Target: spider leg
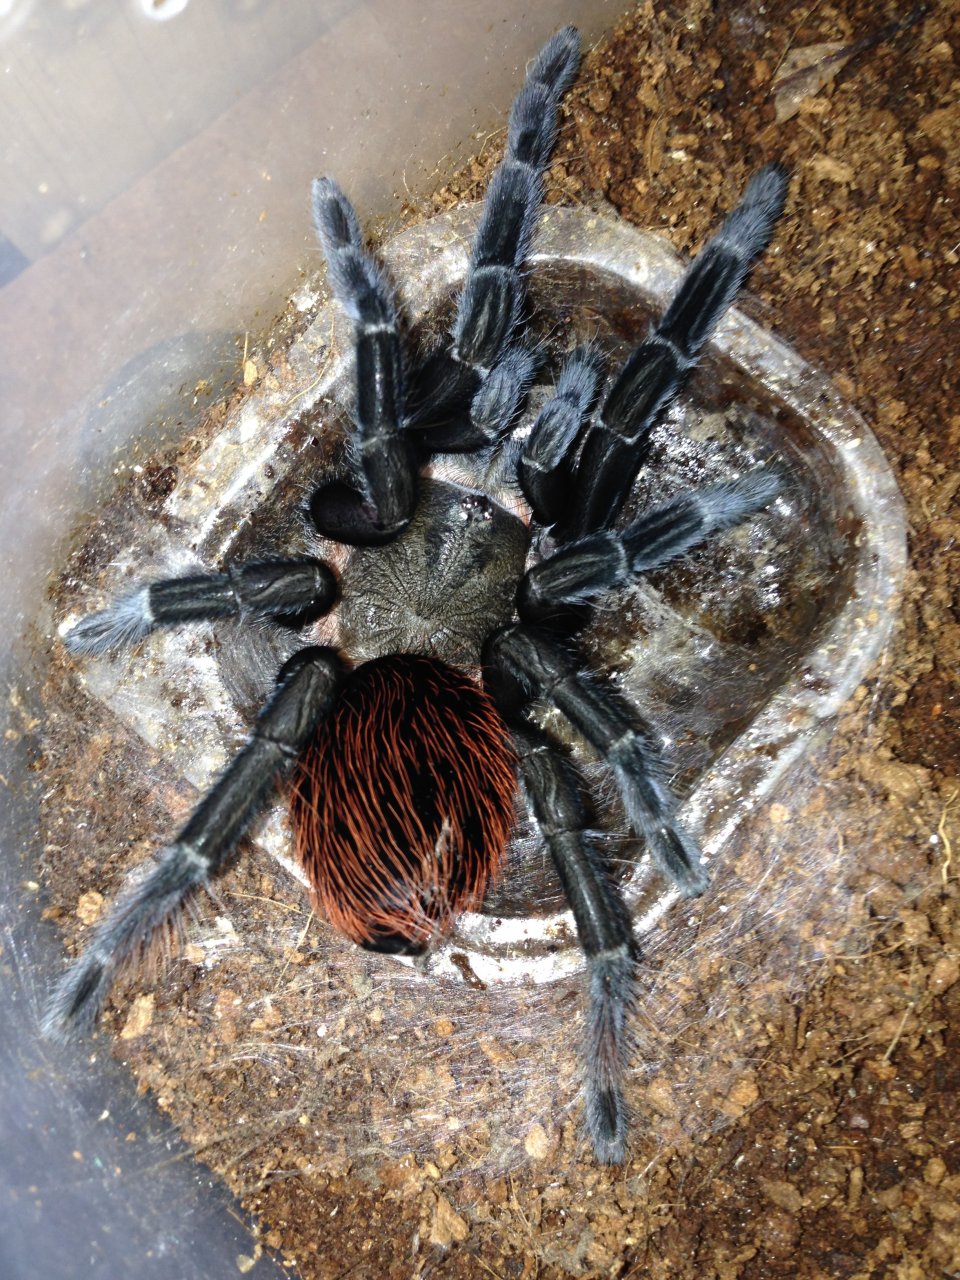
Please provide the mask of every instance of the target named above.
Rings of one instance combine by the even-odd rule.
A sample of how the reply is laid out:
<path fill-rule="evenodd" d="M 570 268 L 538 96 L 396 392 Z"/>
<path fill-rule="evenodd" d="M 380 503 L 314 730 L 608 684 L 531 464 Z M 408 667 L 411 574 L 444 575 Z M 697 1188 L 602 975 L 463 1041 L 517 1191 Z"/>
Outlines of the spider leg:
<path fill-rule="evenodd" d="M 576 771 L 541 732 L 526 725 L 514 728 L 523 782 L 570 904 L 581 945 L 588 962 L 588 1002 L 584 1072 L 586 1127 L 596 1156 L 602 1163 L 617 1164 L 624 1160 L 628 1116 L 623 1090 L 628 1045 L 627 1016 L 634 999 L 637 950 L 627 909 L 600 856 L 586 840 L 580 780 Z"/>
<path fill-rule="evenodd" d="M 73 654 L 100 654 L 137 643 L 157 628 L 237 616 L 268 617 L 299 623 L 326 612 L 334 602 L 337 586 L 333 572 L 321 560 L 303 556 L 249 562 L 230 566 L 225 572 L 190 575 L 144 584 L 77 622 L 64 637 L 65 647 Z"/>
<path fill-rule="evenodd" d="M 524 402 L 540 360 L 539 354 L 515 345 L 507 349 L 492 368 L 477 377 L 464 364 L 456 368 L 468 370 L 462 377 L 469 385 L 470 395 L 455 396 L 446 417 L 438 415 L 425 426 L 416 418 L 407 431 L 424 455 L 448 452 L 476 452 L 496 444 L 507 434 Z M 448 352 L 441 352 L 431 359 L 436 363 L 453 359 Z"/>
<path fill-rule="evenodd" d="M 315 228 L 328 264 L 328 276 L 335 295 L 354 323 L 356 342 L 356 446 L 362 479 L 362 492 L 342 483 L 325 486 L 311 499 L 310 512 L 322 535 L 350 544 L 368 545 L 391 540 L 407 525 L 416 502 L 416 458 L 409 439 L 402 432 L 404 409 L 403 373 L 397 312 L 391 288 L 379 266 L 365 249 L 360 225 L 351 203 L 331 178 L 319 178 L 313 183 L 313 209 Z"/>
<path fill-rule="evenodd" d="M 596 750 L 612 772 L 634 830 L 644 838 L 648 851 L 661 870 L 688 896 L 696 896 L 706 888 L 708 880 L 696 843 L 676 821 L 677 801 L 664 780 L 665 763 L 654 742 L 652 729 L 643 724 L 634 708 L 610 688 L 603 688 L 581 673 L 576 661 L 547 635 L 522 623 L 506 626 L 493 633 L 485 646 L 484 657 L 494 690 L 499 680 L 522 688 L 530 699 L 544 699 L 558 709 L 575 729 Z"/>
<path fill-rule="evenodd" d="M 600 358 L 591 348 L 585 347 L 577 350 L 563 363 L 553 397 L 545 403 L 530 432 L 518 464 L 518 478 L 536 520 L 544 526 L 553 525 L 567 509 L 571 496 L 569 491 L 568 456 L 596 401 L 601 374 Z"/>
<path fill-rule="evenodd" d="M 559 535 L 569 539 L 610 527 L 618 515 L 644 457 L 649 434 L 662 408 L 671 400 L 742 285 L 754 260 L 766 248 L 785 203 L 788 175 L 780 165 L 768 164 L 752 177 L 741 200 L 719 230 L 690 265 L 669 308 L 648 339 L 630 356 L 606 397 L 597 420 L 586 427 L 567 455 L 565 516 L 558 523 Z"/>
<path fill-rule="evenodd" d="M 208 884 L 225 863 L 255 816 L 261 811 L 278 778 L 290 771 L 313 733 L 318 720 L 330 710 L 343 677 L 344 667 L 334 649 L 309 648 L 298 651 L 279 672 L 276 691 L 257 719 L 248 740 L 199 805 L 173 843 L 166 847 L 147 873 L 135 875 L 95 930 L 85 950 L 63 977 L 51 996 L 43 1022 L 47 1035 L 66 1037 L 86 1031 L 97 1017 L 114 980 L 123 967 L 144 952 L 154 936 L 172 922 L 185 900 L 199 887 Z"/>
<path fill-rule="evenodd" d="M 473 246 L 465 285 L 459 300 L 451 347 L 435 353 L 415 375 L 410 401 L 410 422 L 421 445 L 429 452 L 445 450 L 465 451 L 491 445 L 508 424 L 533 371 L 529 356 L 511 347 L 523 300 L 522 267 L 537 220 L 543 189 L 543 177 L 556 137 L 559 104 L 576 73 L 580 57 L 580 38 L 574 27 L 564 27 L 551 38 L 530 65 L 524 83 L 511 108 L 505 154 L 490 183 Z M 485 387 L 499 364 L 499 387 Z"/>
<path fill-rule="evenodd" d="M 522 578 L 517 597 L 518 613 L 525 622 L 548 622 L 565 606 L 582 604 L 604 592 L 630 585 L 641 573 L 661 567 L 683 555 L 715 533 L 734 527 L 775 500 L 781 488 L 780 478 L 773 470 L 759 469 L 735 481 L 684 494 L 645 513 L 621 531 L 606 530 L 567 544 L 531 568 Z"/>

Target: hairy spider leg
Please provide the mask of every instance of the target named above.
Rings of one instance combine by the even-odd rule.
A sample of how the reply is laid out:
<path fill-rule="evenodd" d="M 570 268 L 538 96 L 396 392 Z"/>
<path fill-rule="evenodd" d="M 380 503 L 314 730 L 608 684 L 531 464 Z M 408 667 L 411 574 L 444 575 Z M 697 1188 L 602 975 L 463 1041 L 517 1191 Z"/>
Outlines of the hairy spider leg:
<path fill-rule="evenodd" d="M 486 669 L 492 670 L 494 694 L 498 675 L 521 686 L 531 699 L 542 699 L 558 709 L 581 736 L 596 750 L 614 777 L 632 827 L 642 837 L 653 860 L 686 896 L 697 896 L 709 883 L 696 843 L 678 823 L 676 813 L 678 805 L 665 780 L 667 769 L 661 753 L 654 743 L 653 731 L 642 723 L 635 709 L 611 689 L 602 687 L 580 671 L 574 658 L 544 632 L 521 622 L 498 629 L 486 644 L 484 652 Z"/>
<path fill-rule="evenodd" d="M 689 266 L 671 304 L 648 338 L 628 359 L 606 397 L 598 416 L 588 419 L 552 473 L 550 490 L 535 488 L 539 519 L 554 526 L 557 537 L 569 540 L 610 527 L 617 518 L 645 456 L 650 432 L 663 408 L 674 397 L 742 285 L 755 259 L 762 253 L 783 210 L 788 182 L 787 170 L 777 164 L 767 164 L 752 177 L 741 200 L 718 231 Z M 545 448 L 534 435 L 527 452 Z M 551 424 L 544 420 L 539 430 L 546 434 Z"/>
<path fill-rule="evenodd" d="M 411 429 L 425 452 L 468 451 L 492 445 L 510 425 L 532 380 L 536 359 L 529 351 L 512 344 L 525 296 L 522 267 L 539 214 L 545 172 L 556 139 L 559 104 L 574 78 L 580 61 L 580 37 L 573 27 L 564 27 L 551 38 L 530 65 L 524 83 L 511 108 L 504 157 L 491 179 L 472 249 L 466 281 L 459 300 L 450 347 L 435 352 L 413 376 L 409 405 Z"/>
<path fill-rule="evenodd" d="M 350 202 L 334 180 L 326 176 L 313 182 L 313 212 L 316 231 L 327 261 L 329 282 L 339 303 L 354 322 L 356 370 L 355 436 L 352 440 L 361 491 L 341 481 L 326 485 L 316 492 L 310 502 L 310 514 L 321 535 L 352 545 L 374 545 L 391 540 L 405 527 L 413 514 L 417 493 L 416 455 L 410 439 L 403 433 L 404 405 L 403 371 L 396 305 L 391 287 L 379 265 L 365 249 L 358 218 Z"/>
<path fill-rule="evenodd" d="M 635 995 L 637 950 L 625 904 L 599 856 L 585 840 L 580 783 L 571 765 L 560 757 L 543 734 L 534 738 L 522 715 L 530 695 L 548 697 L 611 764 L 636 830 L 647 838 L 652 855 L 686 893 L 698 893 L 707 883 L 694 843 L 675 822 L 676 801 L 663 779 L 664 764 L 652 747 L 648 731 L 636 728 L 631 710 L 613 695 L 574 675 L 572 663 L 554 643 L 523 626 L 533 623 L 549 626 L 564 618 L 569 608 L 632 582 L 642 573 L 669 563 L 713 534 L 735 526 L 770 503 L 780 491 L 780 478 L 770 470 L 760 470 L 735 481 L 678 497 L 645 513 L 620 532 L 603 531 L 563 546 L 527 571 L 516 595 L 521 625 L 496 638 L 488 650 L 495 666 L 487 675 L 520 748 L 521 776 L 562 881 L 588 962 L 589 979 L 584 1071 L 586 1128 L 598 1160 L 615 1164 L 623 1161 L 629 1116 L 622 1091 L 628 1056 L 627 1017 Z M 540 414 L 547 427 L 528 443 L 520 464 L 526 467 L 527 491 L 536 493 L 541 511 L 550 499 L 557 465 L 590 409 L 600 375 L 592 352 L 583 349 L 568 361 L 558 381 L 556 394 Z"/>
<path fill-rule="evenodd" d="M 165 848 L 146 873 L 139 868 L 92 935 L 84 951 L 56 986 L 45 1012 L 44 1029 L 48 1035 L 68 1037 L 88 1030 L 100 1012 L 113 981 L 125 966 L 142 955 L 158 932 L 173 925 L 185 900 L 200 887 L 208 885 L 227 861 L 254 818 L 262 811 L 279 778 L 288 775 L 314 732 L 317 722 L 329 713 L 344 675 L 344 665 L 334 649 L 314 647 L 300 650 L 280 668 L 275 693 L 262 710 L 247 741 L 203 799 L 173 843 Z"/>
<path fill-rule="evenodd" d="M 577 674 L 572 658 L 537 626 L 548 626 L 566 606 L 582 604 L 607 591 L 629 585 L 643 572 L 669 564 L 715 533 L 734 527 L 771 503 L 781 491 L 781 478 L 771 469 L 759 469 L 735 481 L 680 496 L 645 513 L 621 531 L 603 531 L 564 545 L 525 572 L 516 596 L 520 624 L 500 629 L 491 639 L 486 650 L 488 664 L 519 683 L 531 696 L 549 699 L 603 756 L 615 775 L 634 830 L 644 837 L 652 857 L 685 894 L 694 895 L 706 888 L 707 880 L 695 842 L 676 822 L 677 801 L 664 780 L 666 769 L 649 729 L 633 725 L 637 715 L 624 700 Z M 573 409 L 578 414 L 583 397 Z"/>
<path fill-rule="evenodd" d="M 773 469 L 759 469 L 736 480 L 681 495 L 644 513 L 622 530 L 605 530 L 566 544 L 527 571 L 518 588 L 517 608 L 523 622 L 548 623 L 567 606 L 582 604 L 605 592 L 631 585 L 642 573 L 665 566 L 717 533 L 735 527 L 770 504 L 781 492 L 781 479 Z"/>
<path fill-rule="evenodd" d="M 562 364 L 552 396 L 544 403 L 522 448 L 517 469 L 518 479 L 536 520 L 547 527 L 551 526 L 570 501 L 577 501 L 579 495 L 571 494 L 568 460 L 584 424 L 595 407 L 604 369 L 599 353 L 588 346 L 578 348 Z"/>
<path fill-rule="evenodd" d="M 623 1163 L 629 1118 L 624 1096 L 624 1083 L 629 1047 L 628 1016 L 635 999 L 637 950 L 627 909 L 599 853 L 591 846 L 585 832 L 586 821 L 581 797 L 584 783 L 571 763 L 559 754 L 545 735 L 514 715 L 511 725 L 519 749 L 521 776 L 539 826 L 545 838 L 572 911 L 579 939 L 588 963 L 588 1002 L 583 1052 L 586 1129 L 595 1154 L 602 1163 Z"/>
<path fill-rule="evenodd" d="M 532 729 L 522 717 L 530 701 L 542 699 L 555 706 L 596 751 L 612 772 L 632 825 L 663 872 L 689 897 L 701 893 L 708 883 L 696 844 L 676 821 L 677 803 L 665 781 L 666 768 L 648 730 L 625 700 L 577 671 L 575 660 L 545 634 L 523 623 L 500 628 L 484 648 L 484 678 L 518 743 L 522 779 L 562 882 L 588 964 L 588 1002 L 584 1057 L 585 1122 L 597 1160 L 612 1164 L 623 1162 L 629 1116 L 623 1092 L 629 1046 L 628 1017 L 635 998 L 637 949 L 626 905 L 599 855 L 585 840 L 579 776 L 546 736 Z"/>
<path fill-rule="evenodd" d="M 359 665 L 348 676 L 331 714 L 319 721 L 293 778 L 291 815 L 299 856 L 321 911 L 342 934 L 365 948 L 389 953 L 420 954 L 449 931 L 457 915 L 480 904 L 488 885 L 500 870 L 514 817 L 516 759 L 507 728 L 488 693 L 462 672 L 437 659 L 408 654 L 394 654 Z"/>
<path fill-rule="evenodd" d="M 212 621 L 230 617 L 251 618 L 271 617 L 291 625 L 301 625 L 329 611 L 337 595 L 336 577 L 326 564 L 313 557 L 303 556 L 259 560 L 230 565 L 225 572 L 187 575 L 144 584 L 112 601 L 103 609 L 80 619 L 63 638 L 66 649 L 73 654 L 101 654 L 137 643 L 156 629 L 199 621 Z"/>
<path fill-rule="evenodd" d="M 535 58 L 510 112 L 506 152 L 488 190 L 454 327 L 452 347 L 435 353 L 412 378 L 412 390 L 405 402 L 395 301 L 382 271 L 365 249 L 356 213 L 339 187 L 328 177 L 314 182 L 314 219 L 335 294 L 355 323 L 357 351 L 357 444 L 363 491 L 341 480 L 322 486 L 311 498 L 310 515 L 320 534 L 351 545 L 379 545 L 395 537 L 410 519 L 416 499 L 416 465 L 419 457 L 436 452 L 477 450 L 495 443 L 511 425 L 534 376 L 536 355 L 512 342 L 522 303 L 523 283 L 520 271 L 538 215 L 545 169 L 555 142 L 559 102 L 576 74 L 580 53 L 579 33 L 569 26 L 556 33 Z"/>

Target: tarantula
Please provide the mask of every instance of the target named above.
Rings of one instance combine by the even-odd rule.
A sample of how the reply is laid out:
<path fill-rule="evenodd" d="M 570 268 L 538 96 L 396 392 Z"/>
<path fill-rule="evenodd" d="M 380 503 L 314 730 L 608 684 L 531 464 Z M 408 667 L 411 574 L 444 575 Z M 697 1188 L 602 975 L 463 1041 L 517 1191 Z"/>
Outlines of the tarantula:
<path fill-rule="evenodd" d="M 116 976 L 179 911 L 186 898 L 217 875 L 281 778 L 290 780 L 293 834 L 316 901 L 328 920 L 357 944 L 383 952 L 421 954 L 450 929 L 459 912 L 479 904 L 502 862 L 512 825 L 518 774 L 569 901 L 589 973 L 584 1075 L 586 1128 L 599 1161 L 622 1162 L 628 1126 L 624 1091 L 628 1011 L 634 997 L 637 950 L 627 909 L 588 831 L 583 781 L 569 757 L 528 715 L 534 701 L 552 705 L 605 764 L 620 791 L 629 822 L 665 875 L 690 896 L 708 884 L 695 840 L 680 824 L 653 731 L 621 695 L 585 670 L 576 639 L 593 602 L 767 507 L 781 487 L 770 468 L 674 498 L 625 525 L 619 516 L 643 461 L 649 433 L 733 299 L 783 209 L 787 175 L 773 164 L 753 176 L 740 203 L 689 268 L 668 311 L 604 391 L 604 371 L 593 349 L 577 349 L 561 366 L 552 395 L 526 433 L 517 424 L 539 360 L 521 341 L 525 259 L 537 218 L 562 97 L 576 75 L 581 46 L 575 29 L 564 28 L 536 56 L 510 112 L 505 156 L 490 182 L 449 342 L 407 365 L 390 283 L 367 251 L 354 208 L 331 178 L 313 184 L 313 215 L 333 292 L 355 327 L 356 403 L 347 477 L 320 486 L 308 502 L 309 521 L 318 535 L 351 548 L 339 580 L 318 555 L 230 564 L 225 571 L 152 582 L 78 622 L 65 636 L 71 654 L 96 653 L 141 640 L 156 628 L 232 616 L 268 618 L 307 629 L 338 603 L 336 645 L 311 643 L 288 659 L 246 742 L 170 845 L 124 889 L 52 996 L 46 1017 L 47 1031 L 65 1035 L 91 1026 Z M 489 492 L 439 478 L 428 467 L 436 455 L 468 453 L 482 458 Z"/>

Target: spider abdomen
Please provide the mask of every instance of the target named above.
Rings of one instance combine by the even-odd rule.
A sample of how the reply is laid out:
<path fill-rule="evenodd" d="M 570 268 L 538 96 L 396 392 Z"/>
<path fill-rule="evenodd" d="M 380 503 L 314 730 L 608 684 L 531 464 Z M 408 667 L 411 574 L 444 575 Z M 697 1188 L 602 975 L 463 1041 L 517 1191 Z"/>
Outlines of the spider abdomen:
<path fill-rule="evenodd" d="M 319 724 L 294 776 L 291 811 L 298 852 L 320 908 L 335 927 L 364 948 L 395 953 L 420 954 L 449 929 L 458 914 L 479 904 L 502 862 L 513 819 L 515 759 L 507 731 L 489 696 L 465 674 L 439 660 L 401 653 L 364 663 L 350 672 L 333 712 Z"/>

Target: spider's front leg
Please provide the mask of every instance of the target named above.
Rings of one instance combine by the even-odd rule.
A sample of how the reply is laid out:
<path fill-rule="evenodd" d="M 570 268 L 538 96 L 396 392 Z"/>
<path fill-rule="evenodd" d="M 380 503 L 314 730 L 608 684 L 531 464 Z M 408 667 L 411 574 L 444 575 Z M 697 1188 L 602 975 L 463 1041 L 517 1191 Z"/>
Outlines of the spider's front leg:
<path fill-rule="evenodd" d="M 63 977 L 53 993 L 45 1011 L 44 1028 L 48 1035 L 66 1037 L 86 1031 L 96 1018 L 118 973 L 146 950 L 157 933 L 172 924 L 186 898 L 217 875 L 256 815 L 263 809 L 279 778 L 289 773 L 315 730 L 318 720 L 330 711 L 344 675 L 344 666 L 335 650 L 317 647 L 300 650 L 281 668 L 275 693 L 258 718 L 245 745 L 220 776 L 172 844 L 167 847 L 145 875 L 139 868 L 94 932 L 83 953 Z"/>
<path fill-rule="evenodd" d="M 769 163 L 752 177 L 739 204 L 688 268 L 666 313 L 624 365 L 595 417 L 582 405 L 582 428 L 558 435 L 555 421 L 542 414 L 530 436 L 520 477 L 540 523 L 553 525 L 558 538 L 569 540 L 613 526 L 644 459 L 649 435 L 663 408 L 674 396 L 736 296 L 753 263 L 766 246 L 784 206 L 789 176 L 781 166 Z"/>
<path fill-rule="evenodd" d="M 325 485 L 311 498 L 310 513 L 321 535 L 352 545 L 374 545 L 392 540 L 409 522 L 417 500 L 417 459 L 410 439 L 402 430 L 404 419 L 403 371 L 396 304 L 385 274 L 365 248 L 357 214 L 339 186 L 331 178 L 319 178 L 313 184 L 314 225 L 328 264 L 328 274 L 335 296 L 354 323 L 356 348 L 355 452 L 362 486 L 360 490 L 340 482 Z"/>
<path fill-rule="evenodd" d="M 409 407 L 411 431 L 425 452 L 473 450 L 493 444 L 511 421 L 532 378 L 535 361 L 529 352 L 512 344 L 523 302 L 522 267 L 536 223 L 543 191 L 543 176 L 556 140 L 559 103 L 575 77 L 580 58 L 580 38 L 574 27 L 558 30 L 531 63 L 525 81 L 511 108 L 505 154 L 491 181 L 473 246 L 466 282 L 458 304 L 451 347 L 436 352 L 413 376 Z"/>

